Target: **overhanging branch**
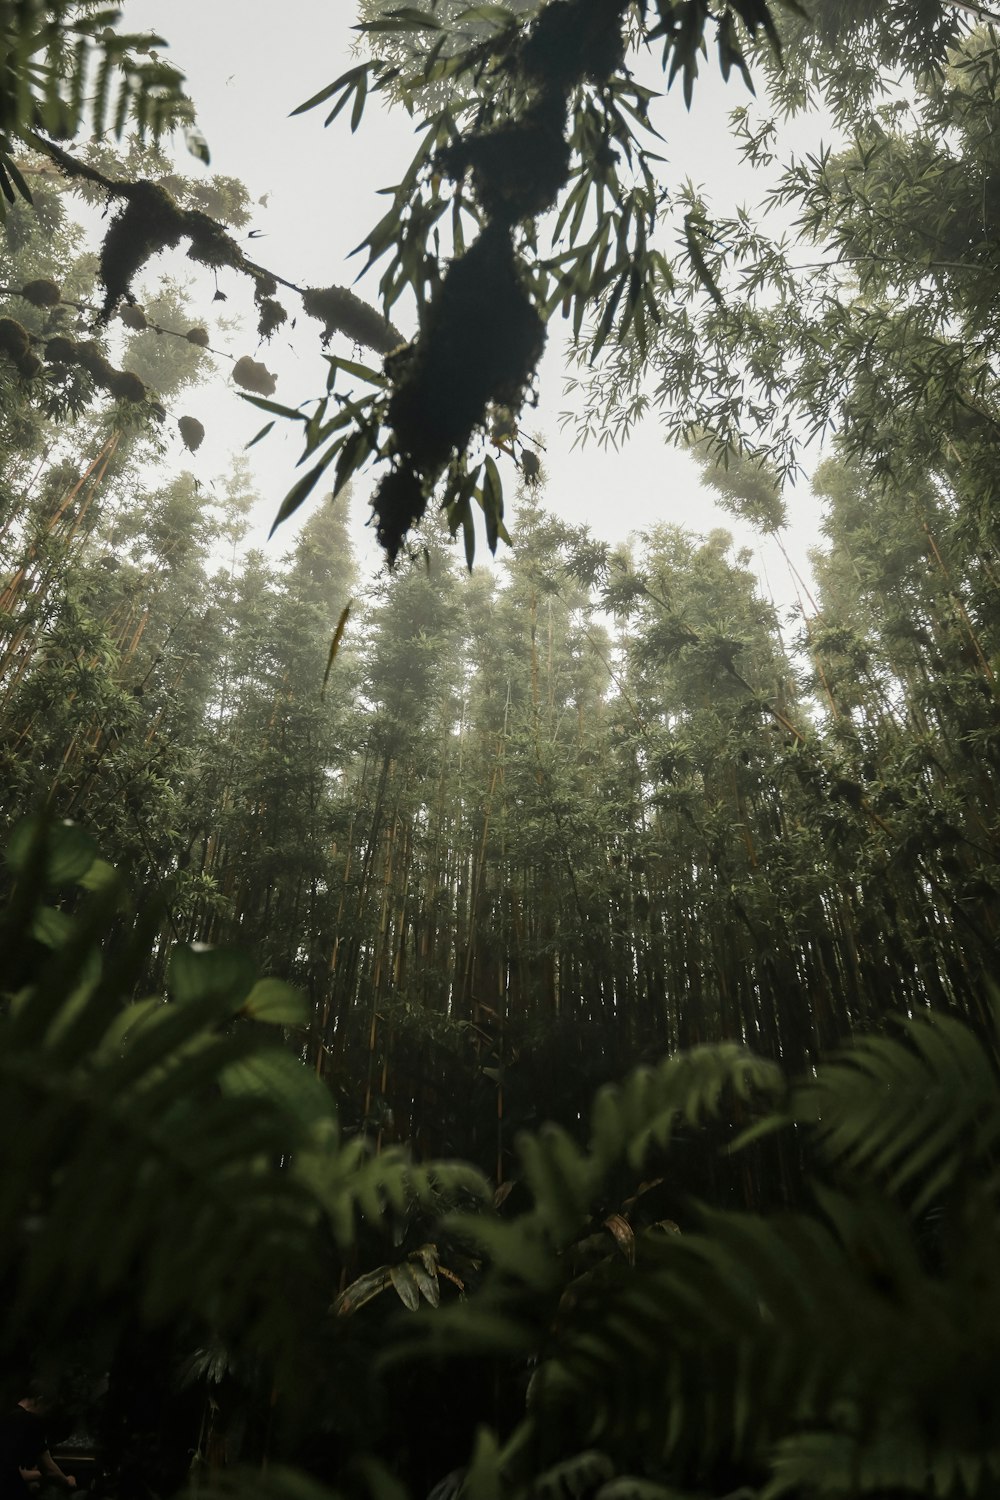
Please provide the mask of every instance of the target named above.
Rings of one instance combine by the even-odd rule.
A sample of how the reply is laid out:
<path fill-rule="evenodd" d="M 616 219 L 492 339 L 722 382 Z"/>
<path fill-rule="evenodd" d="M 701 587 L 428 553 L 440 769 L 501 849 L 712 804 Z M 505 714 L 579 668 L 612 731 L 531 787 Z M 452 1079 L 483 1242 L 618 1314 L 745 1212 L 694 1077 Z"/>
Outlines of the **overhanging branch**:
<path fill-rule="evenodd" d="M 375 308 L 345 287 L 304 288 L 248 258 L 236 240 L 215 220 L 198 210 L 183 210 L 160 185 L 145 180 L 129 181 L 115 179 L 67 152 L 63 147 L 33 131 L 32 144 L 58 166 L 66 177 L 82 179 L 96 185 L 124 206 L 111 225 L 102 248 L 101 273 L 107 295 L 104 311 L 106 317 L 123 297 L 129 297 L 132 278 L 152 255 L 185 239 L 190 241 L 188 257 L 215 268 L 226 266 L 251 278 L 261 315 L 260 330 L 265 337 L 284 321 L 286 314 L 272 296 L 279 285 L 300 296 L 305 313 L 322 323 L 324 343 L 336 332 L 384 356 L 406 341 L 400 331 Z"/>

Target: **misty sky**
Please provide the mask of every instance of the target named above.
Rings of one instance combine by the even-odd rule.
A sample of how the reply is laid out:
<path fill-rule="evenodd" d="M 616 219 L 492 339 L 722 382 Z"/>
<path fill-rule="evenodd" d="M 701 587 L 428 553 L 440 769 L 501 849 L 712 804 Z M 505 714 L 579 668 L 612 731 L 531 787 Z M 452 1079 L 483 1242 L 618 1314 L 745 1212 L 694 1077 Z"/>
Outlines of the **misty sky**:
<path fill-rule="evenodd" d="M 410 118 L 370 100 L 360 130 L 352 137 L 343 115 L 326 131 L 321 110 L 289 119 L 290 110 L 352 65 L 354 12 L 347 0 L 124 0 L 125 29 L 155 29 L 170 42 L 170 58 L 185 71 L 212 154 L 212 170 L 241 178 L 257 203 L 248 254 L 299 285 L 351 284 L 361 264 L 346 258 L 387 206 L 376 191 L 399 180 L 417 145 Z M 665 445 L 652 416 L 625 449 L 572 448 L 572 430 L 560 431 L 557 415 L 567 404 L 562 391 L 562 329 L 557 319 L 551 326 L 537 411 L 525 414 L 525 429 L 543 436 L 549 481 L 543 499 L 548 508 L 614 542 L 658 520 L 677 521 L 700 533 L 724 525 L 757 551 L 762 585 L 784 605 L 793 597 L 777 554 L 712 504 L 690 459 Z M 760 198 L 763 185 L 739 164 L 725 125 L 728 110 L 748 101 L 745 87 L 736 77 L 724 86 L 709 61 L 689 116 L 676 89 L 653 115 L 663 136 L 667 180 L 702 183 L 720 214 Z M 230 276 L 224 310 L 238 325 L 214 343 L 263 360 L 278 376 L 277 400 L 292 406 L 322 392 L 326 375 L 315 323 L 304 317 L 259 350 L 249 290 Z M 193 467 L 203 480 L 217 479 L 265 419 L 236 397 L 224 364 L 217 381 L 180 401 L 208 428 L 207 441 L 193 460 L 177 444 L 176 464 Z M 262 542 L 300 453 L 296 431 L 282 423 L 248 455 L 264 501 L 254 536 Z M 805 489 L 792 499 L 792 552 L 800 564 L 815 535 L 816 511 Z M 214 286 L 179 254 L 161 258 L 162 271 L 190 280 L 208 318 Z M 378 562 L 370 531 L 365 530 L 368 486 L 364 475 L 355 485 L 355 532 L 363 558 Z M 378 271 L 354 289 L 374 301 Z M 286 526 L 268 549 L 285 552 L 292 535 Z M 795 148 L 809 144 L 810 127 L 798 121 Z M 512 464 L 503 463 L 505 487 L 512 494 L 517 476 Z M 185 153 L 179 165 L 193 176 L 205 169 Z M 659 86 L 663 80 L 653 68 L 645 81 Z M 404 313 L 393 318 L 409 333 Z"/>

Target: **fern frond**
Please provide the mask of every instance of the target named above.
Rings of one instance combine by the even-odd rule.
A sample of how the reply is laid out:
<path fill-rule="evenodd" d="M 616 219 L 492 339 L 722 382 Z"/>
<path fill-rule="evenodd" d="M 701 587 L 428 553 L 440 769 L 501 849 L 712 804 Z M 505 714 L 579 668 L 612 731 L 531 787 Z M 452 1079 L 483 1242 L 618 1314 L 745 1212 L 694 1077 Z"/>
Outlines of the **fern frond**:
<path fill-rule="evenodd" d="M 1000 1403 L 991 1371 L 1000 1355 L 1000 1277 L 982 1274 L 998 1227 L 992 1218 L 966 1230 L 979 1244 L 945 1281 L 923 1267 L 908 1218 L 884 1200 L 821 1193 L 819 1214 L 784 1214 L 768 1220 L 749 1214 L 706 1213 L 703 1232 L 661 1240 L 633 1273 L 621 1266 L 565 1315 L 551 1354 L 538 1369 L 530 1420 L 537 1438 L 549 1423 L 564 1423 L 571 1398 L 575 1433 L 634 1463 L 638 1453 L 651 1467 L 694 1472 L 737 1460 L 758 1468 L 790 1433 L 837 1431 L 850 1416 L 859 1452 L 875 1466 L 898 1443 L 912 1448 L 912 1434 L 933 1433 L 920 1463 L 965 1462 L 992 1451 Z M 654 1408 L 664 1413 L 662 1424 L 649 1424 Z"/>
<path fill-rule="evenodd" d="M 866 1442 L 849 1432 L 827 1430 L 796 1433 L 778 1443 L 772 1462 L 772 1479 L 761 1492 L 760 1500 L 779 1500 L 784 1495 L 808 1493 L 818 1496 L 882 1495 L 886 1494 L 952 1496 L 991 1494 L 1000 1470 L 1000 1447 L 977 1453 L 955 1450 L 929 1439 L 926 1433 L 904 1427 Z"/>
<path fill-rule="evenodd" d="M 900 1020 L 900 1037 L 865 1036 L 819 1069 L 816 1077 L 795 1090 L 789 1115 L 810 1126 L 828 1158 L 907 1197 L 918 1214 L 946 1192 L 963 1165 L 978 1173 L 993 1159 L 1000 1141 L 1000 1085 L 996 1041 L 988 1049 L 969 1027 L 946 1015 L 932 1014 Z"/>
<path fill-rule="evenodd" d="M 399 1220 L 416 1208 L 435 1216 L 457 1201 L 490 1202 L 492 1194 L 484 1175 L 471 1165 L 459 1162 L 440 1161 L 423 1164 L 413 1163 L 402 1148 L 393 1148 L 372 1156 L 363 1140 L 355 1140 L 333 1149 L 338 1136 L 334 1125 L 330 1138 L 304 1157 L 299 1165 L 327 1216 L 334 1238 L 344 1249 L 355 1242 L 359 1220 L 373 1227 L 386 1227 L 394 1214 Z"/>
<path fill-rule="evenodd" d="M 696 1125 L 718 1114 L 727 1096 L 747 1101 L 783 1097 L 786 1086 L 781 1070 L 734 1044 L 722 1044 L 671 1057 L 658 1067 L 639 1069 L 622 1085 L 603 1088 L 595 1098 L 589 1146 L 581 1149 L 561 1127 L 547 1126 L 534 1135 L 524 1134 L 517 1141 L 522 1177 L 534 1200 L 531 1211 L 510 1222 L 491 1212 L 444 1214 L 439 1230 L 472 1248 L 489 1266 L 483 1286 L 467 1304 L 445 1308 L 431 1321 L 417 1321 L 410 1337 L 387 1356 L 387 1361 L 412 1357 L 413 1348 L 454 1353 L 488 1352 L 525 1355 L 539 1346 L 539 1318 L 551 1318 L 573 1269 L 567 1254 L 603 1198 L 612 1175 L 624 1163 L 640 1168 L 652 1145 L 665 1146 L 679 1120 Z M 648 1358 L 656 1351 L 661 1332 L 649 1338 L 638 1326 L 632 1333 Z M 616 1256 L 609 1242 L 608 1257 L 630 1264 L 632 1257 Z M 650 1244 L 669 1237 L 660 1231 L 647 1237 Z M 582 1294 L 586 1276 L 573 1283 Z M 605 1266 L 595 1286 L 603 1288 Z"/>
<path fill-rule="evenodd" d="M 535 1200 L 531 1216 L 519 1221 L 512 1236 L 487 1217 L 468 1220 L 463 1227 L 474 1240 L 477 1236 L 496 1262 L 512 1269 L 511 1251 L 525 1255 L 525 1266 L 539 1263 L 534 1252 L 526 1248 L 531 1240 L 546 1240 L 558 1250 L 566 1247 L 581 1231 L 601 1197 L 612 1172 L 623 1162 L 638 1171 L 653 1147 L 665 1148 L 678 1122 L 696 1125 L 717 1116 L 725 1097 L 757 1102 L 782 1099 L 787 1086 L 780 1068 L 735 1044 L 722 1043 L 671 1056 L 656 1068 L 640 1068 L 621 1085 L 608 1085 L 599 1091 L 594 1101 L 589 1146 L 583 1150 L 562 1128 L 548 1125 L 535 1135 L 522 1134 L 517 1143 L 522 1175 Z"/>
<path fill-rule="evenodd" d="M 253 968 L 190 953 L 176 967 L 175 1000 L 126 1004 L 160 921 L 156 912 L 128 918 L 123 889 L 115 879 L 101 879 L 72 916 L 44 904 L 48 889 L 65 879 L 84 887 L 97 851 L 73 829 L 36 826 L 14 842 L 9 858 L 17 881 L 2 933 L 7 972 L 20 986 L 0 1020 L 0 1274 L 8 1288 L 3 1337 L 8 1349 L 21 1337 L 36 1347 L 59 1344 L 86 1307 L 108 1305 L 121 1320 L 193 1318 L 239 1342 L 247 1338 L 284 1368 L 293 1365 L 295 1320 L 263 1294 L 280 1266 L 294 1299 L 319 1297 L 329 1274 L 317 1229 L 322 1212 L 308 1183 L 288 1164 L 315 1145 L 316 1126 L 333 1117 L 323 1090 L 304 1108 L 311 1080 L 262 1023 L 233 1022 L 254 982 Z M 287 1064 L 299 1069 L 293 1104 L 287 1084 Z M 37 914 L 48 910 L 61 919 L 39 923 Z"/>

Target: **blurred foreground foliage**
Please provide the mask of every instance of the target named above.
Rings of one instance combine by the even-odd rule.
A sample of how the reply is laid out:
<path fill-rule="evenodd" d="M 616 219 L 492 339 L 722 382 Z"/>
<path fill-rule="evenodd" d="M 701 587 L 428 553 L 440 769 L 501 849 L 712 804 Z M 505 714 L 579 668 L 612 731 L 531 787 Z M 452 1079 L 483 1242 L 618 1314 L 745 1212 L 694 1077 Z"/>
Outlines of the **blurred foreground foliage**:
<path fill-rule="evenodd" d="M 174 946 L 165 996 L 129 998 L 161 919 L 118 876 L 75 824 L 22 823 L 10 843 L 2 933 L 4 1004 L 0 1030 L 0 1275 L 4 1289 L 3 1357 L 55 1361 L 86 1338 L 112 1362 L 141 1335 L 186 1351 L 190 1371 L 254 1391 L 270 1416 L 256 1458 L 273 1463 L 260 1473 L 204 1462 L 197 1492 L 307 1497 L 321 1480 L 347 1494 L 416 1494 L 450 1466 L 464 1496 L 663 1500 L 677 1494 L 988 1495 L 996 1488 L 1000 1293 L 996 1251 L 1000 1083 L 996 1003 L 982 1032 L 940 1014 L 903 1017 L 889 1034 L 864 1036 L 798 1081 L 732 1042 L 692 1049 L 597 1093 L 583 1140 L 554 1125 L 520 1137 L 513 1184 L 497 1194 L 478 1170 L 451 1162 L 414 1163 L 401 1148 L 378 1153 L 341 1135 L 329 1094 L 302 1062 L 304 1007 L 288 985 L 260 978 L 240 951 Z M 801 1169 L 787 1205 L 765 1214 L 687 1205 L 684 1232 L 656 1210 L 678 1130 L 705 1134 L 733 1163 L 782 1139 Z"/>

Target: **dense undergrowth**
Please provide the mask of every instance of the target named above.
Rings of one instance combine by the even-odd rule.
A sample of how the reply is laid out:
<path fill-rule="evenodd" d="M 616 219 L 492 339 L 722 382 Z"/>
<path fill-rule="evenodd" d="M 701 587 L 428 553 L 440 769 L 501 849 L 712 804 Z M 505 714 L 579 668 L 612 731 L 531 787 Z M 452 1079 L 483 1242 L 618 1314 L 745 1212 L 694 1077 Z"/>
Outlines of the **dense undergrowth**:
<path fill-rule="evenodd" d="M 197 1459 L 224 1489 L 303 1494 L 306 1479 L 275 1468 L 256 1478 L 219 1467 L 223 1459 L 290 1460 L 350 1493 L 414 1493 L 467 1461 L 466 1494 L 664 1496 L 748 1485 L 764 1494 L 989 1493 L 996 1463 L 996 1152 L 1000 1120 L 996 1021 L 980 1036 L 958 1020 L 930 1013 L 855 1043 L 797 1081 L 734 1042 L 691 1049 L 598 1091 L 577 1138 L 554 1124 L 520 1136 L 506 1194 L 476 1169 L 345 1136 L 329 1095 L 289 1036 L 305 1015 L 303 999 L 282 982 L 260 978 L 239 950 L 171 948 L 167 995 L 128 1002 L 159 925 L 76 826 L 22 824 L 7 855 L 13 883 L 1 933 L 11 988 L 0 1041 L 3 1125 L 1 1274 L 6 1290 L 3 1354 L 59 1363 L 71 1348 L 112 1364 L 111 1407 L 123 1422 L 138 1393 L 120 1384 L 155 1350 L 164 1371 L 206 1376 L 212 1405 Z M 778 1145 L 796 1172 L 788 1204 L 767 1214 L 714 1207 L 681 1190 L 686 1152 L 720 1152 L 727 1168 L 756 1167 Z"/>

